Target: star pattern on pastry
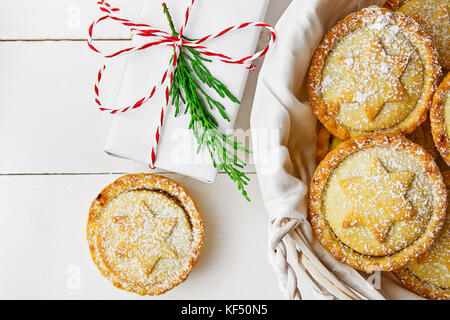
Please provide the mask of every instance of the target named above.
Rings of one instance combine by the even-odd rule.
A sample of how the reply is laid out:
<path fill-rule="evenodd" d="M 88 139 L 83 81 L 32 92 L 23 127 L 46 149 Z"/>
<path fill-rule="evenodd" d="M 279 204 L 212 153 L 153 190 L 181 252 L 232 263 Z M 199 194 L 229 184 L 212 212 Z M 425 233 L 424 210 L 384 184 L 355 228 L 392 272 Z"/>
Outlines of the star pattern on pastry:
<path fill-rule="evenodd" d="M 134 218 L 127 215 L 123 216 L 117 216 L 113 218 L 113 222 L 118 225 L 121 233 L 126 234 L 115 249 L 116 256 L 125 257 L 137 259 L 146 275 L 148 276 L 152 271 L 157 261 L 161 258 L 169 258 L 176 259 L 177 255 L 175 251 L 171 249 L 166 240 L 171 234 L 177 222 L 177 218 L 168 218 L 156 217 L 144 201 L 141 201 L 139 205 L 139 212 Z"/>
<path fill-rule="evenodd" d="M 406 200 L 405 195 L 413 178 L 414 174 L 409 172 L 398 172 L 390 173 L 386 170 L 378 159 L 372 158 L 366 175 L 364 176 L 341 180 L 339 184 L 344 193 L 349 200 L 351 204 L 343 221 L 343 228 L 349 228 L 359 226 L 363 226 L 368 228 L 376 240 L 381 243 L 385 242 L 393 223 L 402 221 L 412 219 L 416 214 L 410 203 Z"/>
<path fill-rule="evenodd" d="M 341 85 L 338 97 L 335 101 L 330 102 L 330 113 L 336 115 L 342 103 L 356 103 L 360 105 L 369 121 L 373 121 L 375 119 L 386 102 L 397 102 L 407 99 L 407 94 L 400 80 L 400 78 L 408 64 L 409 60 L 409 56 L 399 55 L 389 55 L 386 51 L 380 39 L 376 35 L 360 51 L 351 56 L 344 56 L 339 58 L 342 67 L 346 77 Z"/>

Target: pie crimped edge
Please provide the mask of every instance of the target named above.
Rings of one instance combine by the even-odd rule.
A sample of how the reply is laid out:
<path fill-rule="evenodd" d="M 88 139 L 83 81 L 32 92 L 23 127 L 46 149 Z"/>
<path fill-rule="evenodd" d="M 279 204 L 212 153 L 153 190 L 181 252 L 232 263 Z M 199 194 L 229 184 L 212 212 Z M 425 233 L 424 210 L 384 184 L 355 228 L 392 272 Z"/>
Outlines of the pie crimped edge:
<path fill-rule="evenodd" d="M 405 266 L 397 270 L 393 271 L 394 275 L 397 277 L 404 287 L 428 299 L 443 300 L 450 300 L 450 290 L 441 288 L 437 286 L 426 282 L 420 279 L 415 275 Z M 450 189 L 450 171 L 448 171 L 443 173 L 444 181 L 448 189 Z"/>
<path fill-rule="evenodd" d="M 311 181 L 309 190 L 308 213 L 308 218 L 313 228 L 315 236 L 319 241 L 337 260 L 362 271 L 371 272 L 379 270 L 386 271 L 396 270 L 427 250 L 438 234 L 445 220 L 446 214 L 446 188 L 441 174 L 432 157 L 420 146 L 400 135 L 386 134 L 375 134 L 367 136 L 362 136 L 342 142 L 337 148 L 328 154 L 318 167 Z M 423 234 L 409 245 L 401 250 L 390 255 L 377 257 L 360 254 L 344 244 L 339 240 L 330 227 L 322 210 L 322 194 L 326 190 L 328 179 L 333 171 L 345 158 L 354 153 L 372 147 L 380 147 L 393 148 L 413 155 L 424 168 L 435 190 L 434 194 L 436 202 L 426 229 Z"/>
<path fill-rule="evenodd" d="M 433 99 L 433 103 L 430 112 L 431 127 L 434 140 L 436 147 L 447 164 L 450 164 L 450 137 L 444 122 L 445 122 L 444 115 L 444 108 L 447 96 L 450 89 L 450 73 L 448 73 L 436 91 Z"/>
<path fill-rule="evenodd" d="M 313 56 L 310 67 L 307 87 L 309 99 L 316 115 L 329 132 L 342 140 L 346 140 L 355 136 L 379 133 L 409 134 L 427 118 L 427 112 L 431 106 L 433 94 L 437 86 L 437 82 L 441 75 L 441 67 L 438 61 L 437 53 L 429 36 L 423 32 L 419 24 L 412 18 L 400 12 L 394 12 L 386 8 L 370 7 L 351 14 L 339 22 L 325 35 Z M 364 19 L 375 22 L 377 17 L 389 15 L 391 20 L 405 32 L 407 37 L 418 51 L 418 53 L 424 65 L 425 72 L 423 88 L 422 94 L 414 109 L 404 120 L 393 127 L 382 131 L 355 134 L 337 122 L 328 112 L 328 107 L 322 99 L 321 92 L 322 73 L 327 56 L 342 37 L 365 24 Z"/>
<path fill-rule="evenodd" d="M 198 207 L 194 200 L 191 196 L 181 185 L 170 179 L 159 175 L 141 173 L 124 175 L 103 189 L 91 205 L 87 225 L 87 238 L 92 258 L 103 276 L 104 276 L 118 288 L 143 295 L 160 295 L 185 281 L 198 259 L 204 239 L 204 227 L 202 218 Z M 136 191 L 145 190 L 161 192 L 173 198 L 179 204 L 189 217 L 192 227 L 192 235 L 193 237 L 189 260 L 188 260 L 176 279 L 164 281 L 159 285 L 146 288 L 142 286 L 123 281 L 105 265 L 97 246 L 97 241 L 98 221 L 104 209 L 110 201 L 119 195 L 125 192 Z"/>
<path fill-rule="evenodd" d="M 450 56 L 448 52 L 448 46 L 449 42 L 447 41 L 448 37 L 449 26 L 447 22 L 449 12 L 439 5 L 438 0 L 429 0 L 429 2 L 425 2 L 425 0 L 409 0 L 402 3 L 398 10 L 410 16 L 417 21 L 430 36 L 434 42 L 433 42 L 438 54 L 441 65 L 445 70 L 450 70 Z M 430 10 L 437 10 L 432 13 L 430 11 L 431 16 L 426 13 Z M 448 4 L 448 0 L 444 0 Z"/>

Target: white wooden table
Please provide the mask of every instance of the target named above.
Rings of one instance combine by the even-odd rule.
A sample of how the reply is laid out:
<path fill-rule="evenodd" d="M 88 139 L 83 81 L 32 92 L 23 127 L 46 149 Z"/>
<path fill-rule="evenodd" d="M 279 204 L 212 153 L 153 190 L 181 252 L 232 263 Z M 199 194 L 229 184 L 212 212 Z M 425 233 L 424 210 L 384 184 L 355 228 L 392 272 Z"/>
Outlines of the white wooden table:
<path fill-rule="evenodd" d="M 99 14 L 94 0 L 17 0 L 0 2 L 0 196 L 1 201 L 0 240 L 0 298 L 139 298 L 139 296 L 116 289 L 101 275 L 91 260 L 85 237 L 85 226 L 90 203 L 103 187 L 125 173 L 148 172 L 148 167 L 130 161 L 111 157 L 102 152 L 110 117 L 98 111 L 93 102 L 93 80 L 102 60 L 88 49 L 85 40 L 89 22 Z M 251 180 L 248 190 L 253 202 L 247 203 L 226 176 L 221 173 L 214 184 L 210 185 L 175 174 L 160 172 L 184 185 L 193 194 L 200 207 L 206 224 L 206 239 L 200 259 L 187 281 L 163 296 L 149 299 L 281 299 L 276 279 L 266 256 L 267 220 L 254 170 L 251 166 L 246 169 Z M 257 75 L 256 71 L 249 76 L 237 126 L 248 130 L 251 107 Z M 115 28 L 103 28 L 98 34 L 106 48 L 117 46 L 130 36 L 123 31 Z M 106 94 L 115 98 L 124 60 L 119 60 L 109 74 L 105 87 L 111 88 Z M 124 16 L 137 17 L 141 0 L 112 0 L 113 4 L 121 8 Z M 271 0 L 266 21 L 274 24 L 291 0 Z"/>

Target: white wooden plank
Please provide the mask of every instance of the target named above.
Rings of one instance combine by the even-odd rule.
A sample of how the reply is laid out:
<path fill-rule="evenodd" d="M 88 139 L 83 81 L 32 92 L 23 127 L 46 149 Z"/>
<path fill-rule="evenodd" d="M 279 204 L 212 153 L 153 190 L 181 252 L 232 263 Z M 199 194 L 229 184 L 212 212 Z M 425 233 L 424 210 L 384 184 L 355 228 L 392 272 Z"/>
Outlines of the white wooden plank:
<path fill-rule="evenodd" d="M 101 16 L 101 12 L 98 10 L 97 1 L 89 0 L 16 0 L 12 1 L 0 1 L 0 40 L 21 39 L 86 39 L 87 29 L 93 20 Z M 139 10 L 143 0 L 111 0 L 111 5 L 121 8 L 120 15 L 125 18 L 136 19 L 139 15 Z M 98 38 L 119 39 L 127 39 L 130 35 L 126 30 L 114 24 L 106 24 L 103 26 L 99 26 L 98 31 L 95 36 Z M 266 21 L 270 23 L 275 23 L 281 14 L 292 0 L 270 0 Z"/>
<path fill-rule="evenodd" d="M 103 15 L 98 9 L 97 1 L 89 0 L 16 0 L 12 1 L 0 1 L 0 39 L 6 40 L 11 39 L 86 39 L 88 27 L 93 20 Z M 110 4 L 121 8 L 121 15 L 126 18 L 133 19 L 137 19 L 142 0 L 113 0 Z M 95 36 L 98 38 L 129 38 L 130 36 L 127 30 L 114 24 L 106 24 L 103 26 L 99 26 L 98 31 Z"/>
<path fill-rule="evenodd" d="M 4 150 L 0 159 L 0 173 L 91 173 L 114 172 L 132 172 L 148 170 L 146 165 L 138 164 L 132 161 L 111 157 L 104 153 L 103 149 L 109 124 L 109 115 L 98 110 L 94 102 L 93 87 L 97 72 L 103 60 L 88 49 L 83 41 L 45 41 L 43 42 L 0 42 L 0 128 L 0 150 Z M 103 91 L 106 101 L 114 102 L 125 59 L 120 57 L 106 72 L 104 78 Z M 256 81 L 256 74 L 252 74 L 249 80 L 243 102 L 237 128 L 248 129 L 252 98 Z M 124 41 L 103 41 L 103 47 L 112 49 L 122 45 Z M 255 171 L 251 165 L 246 171 Z"/>
<path fill-rule="evenodd" d="M 85 236 L 85 229 L 89 205 L 103 187 L 116 179 L 119 175 L 63 175 L 51 176 L 42 175 L 38 176 L 0 176 L 0 192 L 2 196 L 2 222 L 0 226 L 0 254 L 3 262 L 0 266 L 0 298 L 74 298 L 138 298 L 138 296 L 116 289 L 99 273 L 91 259 Z M 281 298 L 274 274 L 266 256 L 267 228 L 266 215 L 256 182 L 249 185 L 249 192 L 253 200 L 250 204 L 243 200 L 227 177 L 221 174 L 212 186 L 179 175 L 166 175 L 183 184 L 195 198 L 202 212 L 206 228 L 206 239 L 199 261 L 187 281 L 161 297 L 165 299 L 277 299 Z M 80 275 L 80 287 L 71 281 L 78 271 Z"/>
<path fill-rule="evenodd" d="M 84 42 L 72 41 L 49 42 L 0 42 L 1 72 L 0 77 L 0 146 L 1 150 L 11 150 L 0 157 L 0 173 L 43 173 L 66 172 L 76 173 L 113 172 L 132 172 L 146 170 L 146 166 L 122 159 L 115 159 L 106 155 L 102 152 L 110 117 L 96 110 L 93 100 L 92 85 L 102 59 L 88 50 Z M 22 0 L 17 2 L 1 3 L 0 14 L 8 17 L 0 21 L 9 25 L 8 19 L 19 14 L 25 15 L 34 13 L 25 20 L 39 27 L 29 29 L 45 35 L 41 24 L 54 23 L 55 19 L 51 12 L 61 12 L 64 1 L 58 1 L 56 6 L 51 6 L 51 1 L 44 1 L 37 5 L 33 2 Z M 258 72 L 252 72 L 249 77 L 236 127 L 247 130 L 249 126 L 250 111 Z M 106 74 L 104 88 L 105 96 L 113 97 L 108 101 L 113 102 L 121 76 L 124 59 L 120 59 Z M 277 2 L 271 1 L 267 20 L 275 20 L 283 4 L 285 7 L 290 0 L 284 0 Z M 101 47 L 113 49 L 123 45 L 122 41 L 104 41 Z M 82 12 L 90 12 L 93 2 L 79 1 L 77 5 L 84 8 Z M 262 34 L 258 48 L 264 47 L 267 36 Z M 24 31 L 23 38 L 32 38 L 33 34 Z M 254 172 L 254 165 L 246 167 L 246 172 Z M 119 3 L 124 6 L 126 11 L 131 9 L 131 5 Z M 42 19 L 41 11 L 49 15 L 46 19 Z M 254 158 L 248 157 L 248 162 L 252 162 Z M 40 38 L 49 38 L 48 34 Z"/>
<path fill-rule="evenodd" d="M 98 111 L 93 100 L 93 84 L 102 61 L 99 56 L 91 53 L 83 41 L 51 42 L 0 42 L 0 93 L 0 147 L 3 151 L 0 160 L 0 173 L 40 173 L 63 172 L 108 172 L 144 169 L 144 165 L 140 166 L 133 162 L 110 157 L 102 152 L 108 127 L 109 119 L 107 115 Z M 115 98 L 117 92 L 116 88 L 122 72 L 124 59 L 106 72 L 105 94 Z M 106 41 L 104 47 L 112 47 L 121 43 Z"/>
<path fill-rule="evenodd" d="M 99 15 L 95 2 L 90 0 L 16 0 L 0 2 L 0 169 L 0 193 L 4 195 L 0 236 L 0 254 L 5 262 L 0 267 L 0 297 L 17 298 L 139 298 L 114 288 L 99 273 L 90 258 L 85 238 L 85 223 L 90 202 L 103 187 L 119 176 L 106 174 L 70 175 L 41 175 L 49 173 L 97 173 L 146 171 L 146 166 L 126 160 L 109 157 L 102 152 L 108 126 L 108 116 L 97 111 L 93 103 L 92 87 L 101 59 L 90 52 L 82 41 L 64 41 L 2 42 L 1 40 L 32 39 L 85 39 L 87 28 L 92 19 Z M 281 298 L 272 270 L 266 258 L 266 213 L 262 203 L 254 174 L 250 174 L 252 181 L 248 189 L 253 202 L 247 203 L 226 176 L 221 174 L 212 186 L 188 178 L 167 174 L 186 186 L 196 199 L 203 213 L 206 225 L 206 242 L 199 262 L 186 282 L 160 298 L 187 299 L 191 298 L 210 299 L 228 298 L 237 299 Z M 250 73 L 237 126 L 247 130 L 257 73 Z M 123 66 L 123 59 L 116 62 L 106 78 L 105 93 L 114 101 Z M 121 7 L 124 16 L 137 17 L 141 0 L 113 0 L 113 4 Z M 129 34 L 114 27 L 106 26 L 98 31 L 97 37 L 107 39 L 127 39 Z M 291 0 L 271 0 L 267 20 L 272 24 Z M 78 271 L 81 277 L 80 289 L 69 287 L 70 277 Z M 124 41 L 104 41 L 106 49 L 123 45 Z"/>

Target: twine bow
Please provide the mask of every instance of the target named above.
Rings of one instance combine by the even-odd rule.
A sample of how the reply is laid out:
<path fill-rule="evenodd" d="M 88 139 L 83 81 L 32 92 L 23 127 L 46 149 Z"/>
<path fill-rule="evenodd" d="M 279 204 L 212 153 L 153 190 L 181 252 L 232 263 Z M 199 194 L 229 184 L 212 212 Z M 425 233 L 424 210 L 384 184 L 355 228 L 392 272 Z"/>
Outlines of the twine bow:
<path fill-rule="evenodd" d="M 140 23 L 117 16 L 120 9 L 112 7 L 108 2 L 102 0 L 97 2 L 101 11 L 107 13 L 93 22 L 90 26 L 88 32 L 87 45 L 94 51 L 100 54 L 106 58 L 113 58 L 122 55 L 142 50 L 145 50 L 158 45 L 163 45 L 174 48 L 173 57 L 168 67 L 163 74 L 160 81 L 153 86 L 144 97 L 133 103 L 127 106 L 116 108 L 105 107 L 101 102 L 100 95 L 100 85 L 103 74 L 106 69 L 105 63 L 98 72 L 97 80 L 94 86 L 95 100 L 101 111 L 105 111 L 112 114 L 125 112 L 143 106 L 147 101 L 153 97 L 159 88 L 164 86 L 165 104 L 161 109 L 160 117 L 155 134 L 154 144 L 151 151 L 151 158 L 150 167 L 154 169 L 154 165 L 156 158 L 156 151 L 160 137 L 160 133 L 163 123 L 166 110 L 169 104 L 170 88 L 172 84 L 174 74 L 177 65 L 177 61 L 183 46 L 196 49 L 200 54 L 208 57 L 208 59 L 230 64 L 239 64 L 252 71 L 255 67 L 250 62 L 266 54 L 275 42 L 276 36 L 274 29 L 270 25 L 260 22 L 246 22 L 239 25 L 228 27 L 214 34 L 210 34 L 199 39 L 191 40 L 183 37 L 184 31 L 188 22 L 195 0 L 190 0 L 187 8 L 185 14 L 184 22 L 176 36 L 165 31 L 157 29 L 148 24 Z M 263 49 L 251 55 L 236 59 L 223 54 L 209 50 L 203 43 L 207 40 L 217 38 L 237 30 L 243 29 L 249 27 L 256 27 L 265 28 L 270 31 L 270 39 L 267 46 Z M 104 20 L 111 20 L 120 24 L 128 28 L 133 33 L 139 36 L 148 38 L 148 41 L 137 46 L 133 45 L 112 53 L 104 53 L 93 44 L 93 34 L 95 26 Z"/>

